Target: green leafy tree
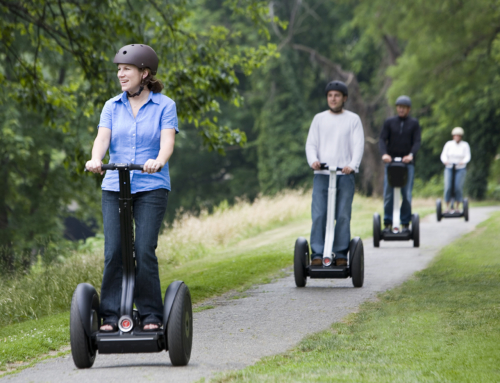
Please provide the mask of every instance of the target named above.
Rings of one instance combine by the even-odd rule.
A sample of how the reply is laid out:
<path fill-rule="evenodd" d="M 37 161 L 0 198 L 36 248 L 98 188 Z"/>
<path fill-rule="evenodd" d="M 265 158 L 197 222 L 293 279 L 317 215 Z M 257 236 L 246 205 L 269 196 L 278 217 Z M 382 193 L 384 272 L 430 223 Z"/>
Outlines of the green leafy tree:
<path fill-rule="evenodd" d="M 422 156 L 421 164 L 428 169 L 432 167 L 437 170 L 438 156 L 445 142 L 451 138 L 450 133 L 454 126 L 463 126 L 467 135 L 463 138 L 471 144 L 472 160 L 469 168 L 467 185 L 471 197 L 482 199 L 485 195 L 489 169 L 500 143 L 498 106 L 500 99 L 499 85 L 500 81 L 498 62 L 500 55 L 499 23 L 500 9 L 496 0 L 485 0 L 469 2 L 448 0 L 438 2 L 429 0 L 403 1 L 389 1 L 376 0 L 362 2 L 357 9 L 357 18 L 368 26 L 368 31 L 381 40 L 386 35 L 396 37 L 403 51 L 396 64 L 387 72 L 393 81 L 388 93 L 389 100 L 393 101 L 400 94 L 410 94 L 415 102 L 415 109 L 424 127 L 422 144 L 429 156 Z M 430 178 L 433 172 L 422 173 Z"/>
<path fill-rule="evenodd" d="M 118 93 L 114 67 L 111 61 L 119 47 L 132 42 L 143 42 L 154 47 L 160 58 L 159 76 L 166 87 L 165 93 L 177 102 L 179 118 L 195 125 L 206 148 L 222 153 L 227 145 L 243 145 L 247 138 L 239 128 L 219 124 L 216 116 L 220 111 L 220 100 L 239 105 L 242 100 L 237 88 L 239 81 L 236 70 L 247 76 L 275 54 L 273 44 L 236 45 L 238 34 L 221 25 L 212 25 L 202 30 L 191 22 L 196 1 L 178 0 L 170 1 L 154 0 L 130 2 L 119 0 L 89 1 L 19 1 L 1 0 L 0 33 L 0 85 L 3 89 L 0 106 L 3 117 L 1 142 L 0 243 L 2 263 L 12 270 L 18 251 L 24 254 L 37 248 L 36 243 L 60 232 L 60 219 L 70 201 L 76 201 L 82 206 L 91 208 L 96 196 L 95 186 L 99 181 L 82 175 L 82 167 L 89 154 L 101 108 L 106 100 Z M 266 3 L 258 0 L 230 0 L 223 4 L 233 12 L 243 13 L 252 20 L 255 29 L 265 35 L 268 20 Z M 84 208 L 80 214 L 88 214 Z"/>

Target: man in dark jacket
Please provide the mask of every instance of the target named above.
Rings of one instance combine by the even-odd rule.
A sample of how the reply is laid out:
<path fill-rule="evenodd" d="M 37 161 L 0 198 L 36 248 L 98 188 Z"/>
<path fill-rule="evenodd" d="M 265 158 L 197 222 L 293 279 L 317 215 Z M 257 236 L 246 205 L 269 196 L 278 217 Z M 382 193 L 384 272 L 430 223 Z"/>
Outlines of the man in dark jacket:
<path fill-rule="evenodd" d="M 397 116 L 389 118 L 385 121 L 380 137 L 379 144 L 379 148 L 382 155 L 382 159 L 386 164 L 390 163 L 395 157 L 401 157 L 403 162 L 407 164 L 408 170 L 408 183 L 401 189 L 402 197 L 402 203 L 400 212 L 400 216 L 403 232 L 408 231 L 411 218 L 411 204 L 414 173 L 414 166 L 415 156 L 420 147 L 421 139 L 421 129 L 418 120 L 409 116 L 411 108 L 411 99 L 407 96 L 400 96 L 396 101 Z M 384 180 L 384 220 L 385 230 L 392 231 L 393 211 L 393 188 L 389 186 L 387 176 L 387 164 Z"/>

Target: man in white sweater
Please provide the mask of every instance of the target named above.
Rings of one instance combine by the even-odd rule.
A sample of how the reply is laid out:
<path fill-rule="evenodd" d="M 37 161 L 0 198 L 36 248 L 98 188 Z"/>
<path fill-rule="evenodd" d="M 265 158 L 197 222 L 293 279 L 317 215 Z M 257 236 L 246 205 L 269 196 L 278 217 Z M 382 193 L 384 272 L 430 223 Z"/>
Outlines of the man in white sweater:
<path fill-rule="evenodd" d="M 310 127 L 306 144 L 306 152 L 307 160 L 314 172 L 312 203 L 311 256 L 311 265 L 321 265 L 324 247 L 327 212 L 329 177 L 329 171 L 320 169 L 320 164 L 325 163 L 330 167 L 341 167 L 342 171 L 337 172 L 336 219 L 333 253 L 335 254 L 335 262 L 337 266 L 347 265 L 347 256 L 350 240 L 350 229 L 351 209 L 355 187 L 354 173 L 358 172 L 364 149 L 364 134 L 362 124 L 358 115 L 343 108 L 348 96 L 348 88 L 342 81 L 332 81 L 327 86 L 325 90 L 329 109 L 315 115 Z"/>

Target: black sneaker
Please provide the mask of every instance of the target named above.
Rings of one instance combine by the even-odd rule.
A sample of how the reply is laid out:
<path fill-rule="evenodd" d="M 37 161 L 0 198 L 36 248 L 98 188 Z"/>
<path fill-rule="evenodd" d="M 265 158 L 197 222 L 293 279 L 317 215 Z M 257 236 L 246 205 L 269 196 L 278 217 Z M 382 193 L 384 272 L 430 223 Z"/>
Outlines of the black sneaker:
<path fill-rule="evenodd" d="M 409 226 L 409 224 L 403 224 L 402 227 L 402 231 L 400 232 L 404 233 L 408 233 L 410 231 Z"/>
<path fill-rule="evenodd" d="M 384 229 L 383 231 L 386 232 L 392 232 L 392 224 L 385 224 Z"/>

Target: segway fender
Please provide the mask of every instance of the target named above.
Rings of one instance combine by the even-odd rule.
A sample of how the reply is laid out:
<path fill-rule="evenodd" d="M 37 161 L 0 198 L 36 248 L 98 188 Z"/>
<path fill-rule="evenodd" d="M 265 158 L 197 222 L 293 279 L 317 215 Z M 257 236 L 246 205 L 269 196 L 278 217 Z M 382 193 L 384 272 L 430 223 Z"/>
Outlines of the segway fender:
<path fill-rule="evenodd" d="M 99 298 L 96 289 L 91 285 L 87 283 L 82 283 L 77 286 L 75 293 L 78 306 L 78 310 L 80 315 L 80 319 L 83 326 L 85 332 L 88 337 L 91 337 L 93 332 L 97 331 L 100 322 L 99 315 Z M 93 323 L 91 311 L 92 309 L 96 311 L 98 320 L 97 323 Z"/>
<path fill-rule="evenodd" d="M 164 304 L 163 319 L 163 328 L 165 332 L 165 337 L 168 331 L 166 331 L 169 318 L 174 301 L 179 290 L 183 283 L 183 281 L 173 281 L 168 287 L 165 294 Z"/>

